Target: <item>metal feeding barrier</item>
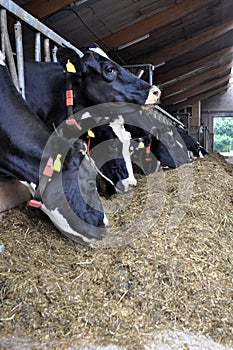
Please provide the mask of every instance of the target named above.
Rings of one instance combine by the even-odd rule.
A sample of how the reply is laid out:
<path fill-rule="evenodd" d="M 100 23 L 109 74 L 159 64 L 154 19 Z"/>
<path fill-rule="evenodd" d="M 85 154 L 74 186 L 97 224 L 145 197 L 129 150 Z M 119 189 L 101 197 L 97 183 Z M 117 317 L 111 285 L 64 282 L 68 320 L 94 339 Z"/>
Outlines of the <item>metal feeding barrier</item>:
<path fill-rule="evenodd" d="M 128 69 L 134 74 L 138 76 L 138 78 L 142 78 L 144 75 L 144 79 L 151 85 L 153 84 L 153 76 L 155 67 L 151 64 L 139 64 L 135 65 L 129 65 L 123 66 Z M 184 125 L 182 122 L 159 106 L 155 104 L 155 108 L 157 112 L 156 116 L 158 120 L 160 116 L 160 113 L 163 117 L 163 121 L 164 121 L 164 117 L 168 118 L 171 124 L 175 124 L 184 127 Z"/>
<path fill-rule="evenodd" d="M 0 0 L 0 4 L 1 42 L 1 48 L 7 59 L 11 75 L 14 83 L 17 89 L 25 99 L 24 69 L 24 65 L 23 42 L 21 21 L 35 31 L 35 61 L 41 61 L 41 35 L 43 35 L 44 45 L 45 61 L 51 61 L 50 46 L 50 40 L 53 44 L 52 53 L 52 60 L 56 62 L 56 45 L 63 46 L 73 49 L 81 58 L 84 54 L 69 42 L 53 31 L 12 1 L 10 0 Z M 16 23 L 14 25 L 17 70 L 15 63 L 14 56 L 11 45 L 10 37 L 8 32 L 7 19 L 7 12 L 17 19 Z"/>
<path fill-rule="evenodd" d="M 42 56 L 42 52 L 41 48 L 43 39 L 44 61 L 56 61 L 56 55 L 57 45 L 67 47 L 73 49 L 81 58 L 84 54 L 76 47 L 56 33 L 26 11 L 12 1 L 10 0 L 0 0 L 0 18 L 1 44 L 1 48 L 7 59 L 9 68 L 14 84 L 23 97 L 25 98 L 24 64 L 23 42 L 21 21 L 35 31 L 35 38 L 34 57 L 35 61 L 41 61 Z M 132 65 L 124 67 L 130 70 L 140 78 L 144 75 L 149 84 L 153 85 L 153 78 L 154 66 L 150 64 L 144 64 L 142 65 Z M 8 31 L 7 18 L 7 12 L 17 19 L 14 25 L 15 49 L 16 61 L 14 58 L 14 54 L 12 50 L 10 38 Z M 164 121 L 165 117 L 167 118 L 170 123 L 181 125 L 183 127 L 183 123 L 160 107 L 156 104 L 155 108 L 157 113 L 157 118 Z M 52 43 L 52 50 L 50 41 Z"/>

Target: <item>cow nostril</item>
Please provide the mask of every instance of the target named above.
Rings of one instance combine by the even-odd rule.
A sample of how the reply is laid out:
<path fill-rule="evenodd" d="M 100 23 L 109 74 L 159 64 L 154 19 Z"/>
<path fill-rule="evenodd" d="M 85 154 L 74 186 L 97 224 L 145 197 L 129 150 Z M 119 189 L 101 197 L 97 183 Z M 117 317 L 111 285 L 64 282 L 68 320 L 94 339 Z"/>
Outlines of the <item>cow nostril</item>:
<path fill-rule="evenodd" d="M 153 95 L 159 95 L 159 91 L 155 91 L 154 90 Z"/>

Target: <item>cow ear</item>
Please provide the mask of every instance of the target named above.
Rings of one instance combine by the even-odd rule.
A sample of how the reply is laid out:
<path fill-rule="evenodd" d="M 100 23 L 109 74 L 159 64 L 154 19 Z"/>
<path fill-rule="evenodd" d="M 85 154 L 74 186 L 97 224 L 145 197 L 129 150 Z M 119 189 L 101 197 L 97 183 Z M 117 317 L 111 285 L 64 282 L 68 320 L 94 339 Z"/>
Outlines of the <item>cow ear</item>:
<path fill-rule="evenodd" d="M 60 49 L 59 47 L 56 54 L 58 62 L 63 66 L 66 71 L 71 72 L 79 71 L 80 69 L 80 58 L 78 54 L 74 51 L 72 49 L 66 48 L 61 47 Z"/>

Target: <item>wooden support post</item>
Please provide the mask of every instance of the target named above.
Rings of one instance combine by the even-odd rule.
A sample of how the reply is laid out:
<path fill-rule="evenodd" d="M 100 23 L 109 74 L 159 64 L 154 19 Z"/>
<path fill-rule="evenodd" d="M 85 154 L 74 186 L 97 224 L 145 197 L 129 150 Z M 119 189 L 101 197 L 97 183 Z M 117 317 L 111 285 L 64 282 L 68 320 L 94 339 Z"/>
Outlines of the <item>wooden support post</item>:
<path fill-rule="evenodd" d="M 193 127 L 191 126 L 199 127 L 201 123 L 201 102 L 199 101 L 197 102 L 195 102 L 192 106 L 192 117 L 190 121 L 190 126 Z"/>

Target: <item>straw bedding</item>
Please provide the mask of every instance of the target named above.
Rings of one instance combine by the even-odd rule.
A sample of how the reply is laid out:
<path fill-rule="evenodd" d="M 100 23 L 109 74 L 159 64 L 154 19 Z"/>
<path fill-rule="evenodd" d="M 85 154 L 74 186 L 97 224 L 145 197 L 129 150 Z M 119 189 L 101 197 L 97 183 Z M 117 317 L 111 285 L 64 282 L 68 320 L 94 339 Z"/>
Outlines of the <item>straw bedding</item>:
<path fill-rule="evenodd" d="M 4 253 L 0 255 L 0 339 L 6 337 L 30 337 L 42 348 L 49 344 L 49 348 L 62 350 L 78 344 L 114 344 L 132 349 L 141 349 L 146 342 L 152 340 L 157 331 L 177 329 L 181 331 L 187 329 L 210 336 L 216 341 L 229 346 L 233 346 L 232 298 L 233 254 L 232 250 L 233 224 L 233 165 L 226 163 L 223 157 L 216 152 L 202 159 L 197 160 L 176 170 L 163 171 L 146 177 L 138 177 L 138 188 L 126 195 L 116 195 L 108 200 L 102 199 L 110 221 L 111 227 L 104 240 L 87 247 L 78 245 L 62 237 L 42 213 L 23 206 L 9 212 L 0 222 L 0 244 L 4 245 Z"/>

